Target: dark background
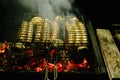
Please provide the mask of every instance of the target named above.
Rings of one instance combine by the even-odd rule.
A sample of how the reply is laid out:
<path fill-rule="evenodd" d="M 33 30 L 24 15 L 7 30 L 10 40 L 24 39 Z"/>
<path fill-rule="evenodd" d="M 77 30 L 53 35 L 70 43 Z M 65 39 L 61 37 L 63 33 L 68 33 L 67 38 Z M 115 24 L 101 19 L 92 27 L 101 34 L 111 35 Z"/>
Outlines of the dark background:
<path fill-rule="evenodd" d="M 94 26 L 92 27 L 97 28 L 106 28 L 110 29 L 111 27 L 115 27 L 110 25 L 112 24 L 119 24 L 120 22 L 120 15 L 119 8 L 120 6 L 118 2 L 114 0 L 115 1 L 110 1 L 106 2 L 101 0 L 91 1 L 93 0 L 86 1 L 88 0 L 75 0 L 75 2 L 73 4 L 74 7 L 78 8 L 80 12 L 82 12 L 86 18 L 86 19 L 91 21 L 92 22 Z M 3 40 L 11 41 L 15 40 L 17 32 L 20 26 L 22 18 L 23 18 L 24 14 L 25 13 L 30 11 L 26 9 L 19 4 L 18 4 L 17 0 L 0 0 L 0 14 L 1 12 L 0 17 L 0 41 L 5 41 Z"/>

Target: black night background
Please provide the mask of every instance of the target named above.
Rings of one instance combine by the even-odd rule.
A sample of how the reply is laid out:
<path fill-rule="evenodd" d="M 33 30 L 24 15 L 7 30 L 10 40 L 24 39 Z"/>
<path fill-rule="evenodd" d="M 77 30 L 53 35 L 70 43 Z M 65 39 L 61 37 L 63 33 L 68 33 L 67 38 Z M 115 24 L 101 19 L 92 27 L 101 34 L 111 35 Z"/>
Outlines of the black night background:
<path fill-rule="evenodd" d="M 88 20 L 92 21 L 93 24 L 95 28 L 111 28 L 111 24 L 119 24 L 120 22 L 120 16 L 119 7 L 120 7 L 118 3 L 118 2 L 113 1 L 109 2 L 111 1 L 106 2 L 101 0 L 92 1 L 90 0 L 89 1 L 85 0 L 74 0 L 73 4 L 72 2 L 72 6 L 73 6 L 79 10 L 79 12 L 83 14 Z M 23 17 L 26 12 L 30 12 L 30 10 L 21 5 L 18 0 L 1 0 L 0 3 L 0 41 L 8 40 L 9 41 L 14 41 L 16 37 L 17 32 L 19 28 Z M 78 15 L 79 15 L 79 13 L 75 14 Z"/>

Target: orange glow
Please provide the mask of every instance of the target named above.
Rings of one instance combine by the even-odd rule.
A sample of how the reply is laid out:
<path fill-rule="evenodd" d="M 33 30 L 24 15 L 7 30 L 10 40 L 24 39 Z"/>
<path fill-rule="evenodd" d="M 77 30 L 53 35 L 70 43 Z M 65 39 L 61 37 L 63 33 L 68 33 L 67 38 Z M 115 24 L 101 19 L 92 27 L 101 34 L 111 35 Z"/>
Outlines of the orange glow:
<path fill-rule="evenodd" d="M 57 50 L 53 50 L 48 53 L 52 55 L 54 54 L 58 51 Z"/>
<path fill-rule="evenodd" d="M 63 66 L 61 62 L 59 62 L 57 63 L 58 71 L 58 72 L 62 72 L 63 70 Z"/>
<path fill-rule="evenodd" d="M 0 49 L 0 53 L 4 53 L 5 51 L 5 49 Z"/>
<path fill-rule="evenodd" d="M 90 66 L 89 66 L 87 61 L 86 58 L 84 58 L 82 63 L 76 64 L 71 61 L 68 61 L 68 63 L 66 67 L 66 71 L 65 69 L 66 72 L 71 71 L 77 70 L 83 68 L 90 68 Z"/>
<path fill-rule="evenodd" d="M 5 48 L 6 49 L 10 50 L 10 47 L 8 43 L 7 42 L 6 40 L 1 46 L 0 49 L 0 53 L 4 53 L 5 52 Z"/>
<path fill-rule="evenodd" d="M 87 58 L 84 58 L 82 63 L 77 63 L 79 64 L 74 63 L 74 61 L 68 61 L 66 65 L 64 67 L 61 61 L 57 62 L 56 65 L 52 63 L 48 63 L 48 71 L 52 72 L 52 70 L 53 72 L 56 67 L 57 69 L 57 71 L 60 72 L 64 72 L 75 71 L 81 69 L 89 69 L 90 67 L 88 64 L 87 60 L 85 59 Z M 45 58 L 43 58 L 41 63 L 39 63 L 39 64 L 35 69 L 36 72 L 41 72 L 45 71 L 47 62 Z M 36 61 L 32 62 L 30 66 L 33 67 L 31 66 L 36 64 Z"/>
<path fill-rule="evenodd" d="M 39 67 L 38 66 L 35 70 L 37 71 L 35 72 L 39 72 L 43 71 L 43 69 Z"/>
<path fill-rule="evenodd" d="M 90 66 L 89 66 L 86 58 L 84 58 L 83 61 L 83 63 L 75 65 L 79 68 L 90 68 Z"/>

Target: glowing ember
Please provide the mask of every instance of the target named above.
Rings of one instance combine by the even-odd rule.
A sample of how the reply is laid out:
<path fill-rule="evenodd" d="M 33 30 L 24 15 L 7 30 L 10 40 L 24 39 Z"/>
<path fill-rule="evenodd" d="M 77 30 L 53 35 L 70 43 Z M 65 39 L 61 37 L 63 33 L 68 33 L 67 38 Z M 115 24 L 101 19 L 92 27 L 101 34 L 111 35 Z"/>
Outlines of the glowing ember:
<path fill-rule="evenodd" d="M 67 64 L 65 72 L 78 70 L 83 68 L 86 69 L 91 67 L 89 66 L 87 61 L 86 58 L 84 58 L 83 63 L 76 64 L 72 61 L 68 61 L 68 64 Z"/>
<path fill-rule="evenodd" d="M 38 67 L 34 70 L 36 70 L 36 72 L 42 72 L 44 70 L 42 68 Z"/>
<path fill-rule="evenodd" d="M 0 53 L 4 53 L 6 51 L 3 49 L 4 50 L 0 49 Z"/>
<path fill-rule="evenodd" d="M 56 67 L 58 72 L 63 72 L 76 71 L 80 69 L 89 69 L 90 67 L 88 64 L 87 60 L 85 59 L 87 58 L 84 58 L 82 63 L 79 63 L 77 64 L 72 61 L 68 61 L 66 65 L 64 66 L 62 65 L 65 65 L 61 63 L 63 62 L 58 61 L 60 62 L 56 63 L 56 65 L 52 63 L 48 63 L 48 71 L 53 72 Z M 45 71 L 46 66 L 47 62 L 45 58 L 44 58 L 42 63 L 39 64 L 35 69 L 36 72 L 41 72 Z M 31 68 L 33 64 L 37 64 L 34 62 L 31 63 Z M 65 68 L 64 69 L 64 67 L 65 67 Z"/>
<path fill-rule="evenodd" d="M 12 63 L 13 64 L 15 64 L 12 67 L 13 70 L 22 70 L 24 69 L 30 71 L 43 72 L 47 71 L 46 70 L 47 67 L 49 72 L 54 72 L 55 69 L 57 69 L 57 72 L 72 72 L 82 70 L 88 70 L 90 67 L 88 63 L 87 58 L 83 57 L 85 58 L 81 58 L 83 62 L 77 63 L 74 62 L 74 59 L 73 59 L 66 55 L 70 55 L 71 54 L 69 50 L 73 49 L 71 47 L 70 49 L 68 48 L 65 50 L 59 50 L 55 49 L 57 50 L 52 49 L 47 53 L 49 54 L 43 54 L 45 55 L 50 55 L 50 56 L 49 60 L 48 58 L 44 57 L 46 56 L 41 57 L 39 57 L 35 56 L 34 57 L 34 52 L 37 52 L 37 56 L 39 53 L 40 55 L 41 56 L 41 53 L 44 53 L 44 50 L 43 52 L 40 50 L 38 50 L 28 49 L 24 51 L 28 59 L 28 63 L 27 61 L 26 64 L 22 65 L 23 66 L 19 65 L 20 63 L 16 61 L 14 63 L 14 59 Z M 1 56 L 7 60 L 8 54 L 7 56 L 5 51 L 6 49 L 10 50 L 10 48 L 8 44 L 6 43 L 8 42 L 4 42 L 0 48 L 0 53 L 4 54 L 6 54 Z M 5 64 L 6 66 L 7 62 L 3 61 L 2 64 L 3 65 Z M 16 58 L 20 61 L 22 59 L 20 58 Z M 52 60 L 54 61 L 49 61 L 52 57 Z M 56 61 L 54 64 L 55 59 Z M 60 58 L 59 60 L 57 59 Z M 47 58 L 48 59 L 48 60 L 47 62 Z M 15 63 L 16 62 L 18 63 Z"/>

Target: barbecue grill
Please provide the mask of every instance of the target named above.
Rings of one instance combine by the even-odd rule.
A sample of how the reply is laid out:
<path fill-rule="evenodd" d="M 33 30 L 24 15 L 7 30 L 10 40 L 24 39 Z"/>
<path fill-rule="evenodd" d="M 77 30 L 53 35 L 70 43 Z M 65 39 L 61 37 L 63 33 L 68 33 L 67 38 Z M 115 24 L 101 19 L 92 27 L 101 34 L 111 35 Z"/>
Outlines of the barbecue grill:
<path fill-rule="evenodd" d="M 39 80 L 49 79 L 62 80 L 66 79 L 71 80 L 79 80 L 83 78 L 85 80 L 100 80 L 104 78 L 104 80 L 109 80 L 109 79 L 103 59 L 100 51 L 98 42 L 95 33 L 94 29 L 91 22 L 84 19 L 83 20 L 83 16 L 80 16 L 80 18 L 74 17 L 67 17 L 58 16 L 54 18 L 56 19 L 48 19 L 38 16 L 31 16 L 31 20 L 23 20 L 19 29 L 15 42 L 12 42 L 10 45 L 11 50 L 6 55 L 7 62 L 3 69 L 3 71 L 9 74 L 9 73 L 14 72 L 17 74 L 14 74 L 20 78 L 19 74 L 20 75 L 24 76 L 27 80 L 27 77 L 33 78 L 33 74 L 35 79 L 41 79 Z M 9 75 L 13 76 L 12 74 Z M 1 74 L 4 75 L 4 74 L 5 73 Z"/>

